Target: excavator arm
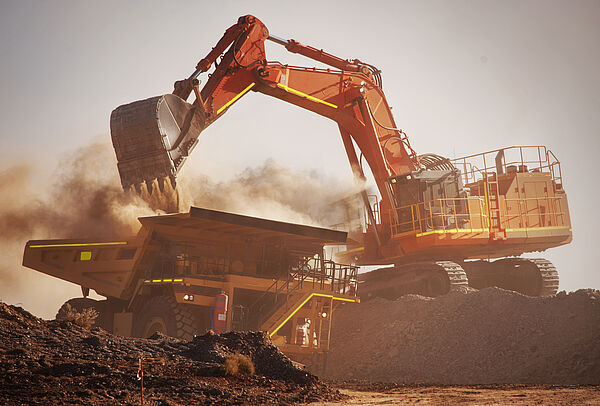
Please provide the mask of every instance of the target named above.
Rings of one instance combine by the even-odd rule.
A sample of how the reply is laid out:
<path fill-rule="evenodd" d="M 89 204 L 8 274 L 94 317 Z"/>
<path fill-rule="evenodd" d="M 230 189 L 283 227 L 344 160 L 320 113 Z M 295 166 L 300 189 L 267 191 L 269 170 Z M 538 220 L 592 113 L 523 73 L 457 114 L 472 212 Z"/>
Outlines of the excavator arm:
<path fill-rule="evenodd" d="M 356 60 L 346 60 L 293 40 L 286 40 L 270 35 L 265 25 L 255 17 L 249 15 L 240 17 L 237 23 L 230 27 L 212 50 L 198 62 L 196 69 L 187 79 L 176 82 L 173 94 L 160 96 L 118 107 L 111 115 L 111 134 L 118 160 L 118 165 L 123 187 L 127 189 L 134 187 L 140 192 L 145 189 L 150 196 L 156 187 L 162 188 L 167 178 L 174 187 L 176 174 L 195 145 L 201 132 L 220 117 L 236 102 L 250 91 L 261 92 L 328 118 L 337 122 L 353 172 L 357 178 L 364 179 L 361 163 L 354 146 L 356 144 L 373 172 L 378 187 L 385 201 L 389 199 L 390 189 L 387 180 L 390 176 L 409 173 L 418 167 L 416 156 L 403 132 L 398 130 L 382 89 L 380 71 L 371 65 Z M 282 45 L 290 52 L 299 54 L 335 68 L 323 69 L 292 66 L 274 62 L 267 62 L 264 45 L 266 40 Z M 200 90 L 198 76 L 208 71 L 214 63 L 215 67 L 205 84 Z M 193 91 L 195 99 L 191 104 L 186 101 Z"/>

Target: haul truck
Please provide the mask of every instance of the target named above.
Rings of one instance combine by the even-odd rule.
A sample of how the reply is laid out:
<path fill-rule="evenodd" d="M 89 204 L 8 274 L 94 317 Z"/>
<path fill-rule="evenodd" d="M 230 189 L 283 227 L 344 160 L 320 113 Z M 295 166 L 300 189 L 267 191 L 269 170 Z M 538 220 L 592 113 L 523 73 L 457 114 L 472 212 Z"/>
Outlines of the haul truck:
<path fill-rule="evenodd" d="M 140 218 L 141 228 L 136 236 L 111 240 L 37 240 L 26 243 L 23 265 L 81 286 L 84 298 L 76 298 L 66 302 L 76 309 L 94 308 L 100 313 L 96 324 L 116 334 L 126 336 L 149 337 L 158 332 L 183 339 L 211 330 L 218 332 L 233 330 L 263 330 L 286 353 L 298 359 L 321 356 L 328 351 L 332 319 L 339 304 L 357 302 L 357 268 L 323 259 L 323 246 L 327 244 L 345 244 L 347 236 L 345 232 L 192 207 L 189 212 Z M 90 288 L 107 299 L 99 301 L 88 298 Z"/>

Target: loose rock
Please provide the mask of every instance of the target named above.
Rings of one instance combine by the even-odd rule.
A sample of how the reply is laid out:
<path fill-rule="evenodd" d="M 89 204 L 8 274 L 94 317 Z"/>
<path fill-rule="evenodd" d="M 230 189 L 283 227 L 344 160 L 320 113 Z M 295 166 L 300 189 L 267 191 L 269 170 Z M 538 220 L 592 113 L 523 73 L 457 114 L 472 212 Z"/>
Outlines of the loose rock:
<path fill-rule="evenodd" d="M 508 383 L 531 384 L 600 384 L 600 291 L 591 289 L 581 290 L 567 294 L 563 292 L 553 297 L 530 297 L 496 288 L 489 288 L 479 291 L 455 292 L 435 299 L 412 295 L 405 296 L 395 301 L 377 299 L 356 305 L 347 305 L 337 311 L 332 328 L 332 346 L 328 359 L 327 377 L 335 379 L 354 379 L 406 383 L 447 384 L 493 384 Z"/>

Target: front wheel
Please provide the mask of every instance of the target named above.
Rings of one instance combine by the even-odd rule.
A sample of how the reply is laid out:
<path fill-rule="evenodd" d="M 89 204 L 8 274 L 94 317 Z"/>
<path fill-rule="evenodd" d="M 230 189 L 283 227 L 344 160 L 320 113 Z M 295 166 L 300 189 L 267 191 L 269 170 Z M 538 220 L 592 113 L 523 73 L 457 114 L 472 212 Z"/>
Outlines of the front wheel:
<path fill-rule="evenodd" d="M 190 341 L 198 331 L 196 320 L 190 310 L 184 305 L 177 303 L 173 297 L 169 296 L 156 296 L 151 298 L 143 305 L 141 309 L 134 314 L 133 331 L 134 336 L 138 337 L 147 338 L 158 332 L 170 336 Z"/>

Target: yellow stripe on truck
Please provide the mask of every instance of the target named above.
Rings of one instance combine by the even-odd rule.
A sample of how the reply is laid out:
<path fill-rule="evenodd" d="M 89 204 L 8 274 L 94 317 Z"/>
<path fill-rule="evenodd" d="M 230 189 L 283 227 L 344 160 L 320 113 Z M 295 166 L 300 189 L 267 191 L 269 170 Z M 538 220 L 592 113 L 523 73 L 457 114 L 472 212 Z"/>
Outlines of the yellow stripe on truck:
<path fill-rule="evenodd" d="M 29 248 L 38 248 L 59 247 L 79 247 L 92 246 L 115 245 L 124 245 L 128 243 L 126 242 L 104 242 L 102 243 L 77 243 L 55 244 L 32 245 L 30 245 Z"/>
<path fill-rule="evenodd" d="M 144 283 L 168 283 L 179 282 L 183 282 L 183 279 L 174 279 L 170 278 L 168 279 L 160 279 L 144 280 Z"/>

